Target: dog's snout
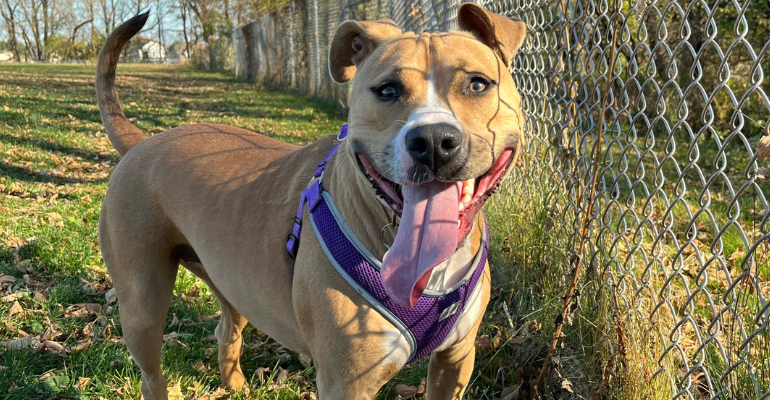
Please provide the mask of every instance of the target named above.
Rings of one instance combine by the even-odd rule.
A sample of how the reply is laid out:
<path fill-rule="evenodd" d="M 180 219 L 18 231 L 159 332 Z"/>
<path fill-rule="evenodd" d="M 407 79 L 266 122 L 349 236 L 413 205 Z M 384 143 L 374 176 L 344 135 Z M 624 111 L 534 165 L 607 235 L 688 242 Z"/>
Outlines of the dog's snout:
<path fill-rule="evenodd" d="M 434 173 L 438 173 L 443 167 L 453 164 L 458 158 L 462 145 L 463 139 L 462 132 L 453 125 L 440 123 L 442 124 L 436 124 L 424 125 L 413 128 L 406 133 L 406 149 L 415 162 L 424 165 Z"/>

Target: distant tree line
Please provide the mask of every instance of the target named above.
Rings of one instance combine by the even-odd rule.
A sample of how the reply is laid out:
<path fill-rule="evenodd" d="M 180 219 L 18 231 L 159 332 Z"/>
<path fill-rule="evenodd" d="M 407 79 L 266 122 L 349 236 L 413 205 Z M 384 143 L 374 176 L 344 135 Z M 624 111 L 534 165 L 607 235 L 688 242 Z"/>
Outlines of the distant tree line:
<path fill-rule="evenodd" d="M 107 35 L 119 24 L 132 16 L 145 11 L 151 11 L 151 16 L 143 32 L 144 41 L 152 40 L 165 49 L 173 44 L 177 51 L 189 58 L 198 52 L 201 59 L 211 59 L 208 63 L 212 68 L 216 68 L 215 52 L 206 50 L 216 43 L 228 43 L 233 28 L 250 22 L 265 13 L 282 6 L 285 0 L 250 1 L 244 0 L 0 0 L 0 49 L 10 52 L 11 61 L 22 62 L 86 61 L 95 59 Z"/>

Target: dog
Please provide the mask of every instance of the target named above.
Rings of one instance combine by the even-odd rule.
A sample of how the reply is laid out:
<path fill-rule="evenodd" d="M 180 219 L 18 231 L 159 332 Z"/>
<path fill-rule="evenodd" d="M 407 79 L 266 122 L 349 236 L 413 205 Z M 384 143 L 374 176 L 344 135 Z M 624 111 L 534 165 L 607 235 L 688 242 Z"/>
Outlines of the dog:
<path fill-rule="evenodd" d="M 328 71 L 338 84 L 353 80 L 346 137 L 338 143 L 334 135 L 300 148 L 240 128 L 212 124 L 185 125 L 148 137 L 124 117 L 114 81 L 121 48 L 143 27 L 148 15 L 139 15 L 119 26 L 108 38 L 98 58 L 96 86 L 100 114 L 111 142 L 122 157 L 112 173 L 101 211 L 99 237 L 104 261 L 117 291 L 124 341 L 142 375 L 141 391 L 145 400 L 167 399 L 167 382 L 161 374 L 161 351 L 166 317 L 180 263 L 212 288 L 222 307 L 215 334 L 219 345 L 218 359 L 223 386 L 236 389 L 246 384 L 239 362 L 243 329 L 248 321 L 288 349 L 313 358 L 320 400 L 370 398 L 415 355 L 414 343 L 333 265 L 326 248 L 308 224 L 310 204 L 295 217 L 298 204 L 312 177 L 334 203 L 350 234 L 381 263 L 381 283 L 393 303 L 408 313 L 429 293 L 447 293 L 465 280 L 487 241 L 481 207 L 519 157 L 524 139 L 521 100 L 509 68 L 526 35 L 526 24 L 487 11 L 474 4 L 462 4 L 457 15 L 461 31 L 416 34 L 400 30 L 392 20 L 345 22 L 337 28 L 330 46 Z M 426 391 L 429 399 L 461 399 L 472 374 L 475 338 L 490 295 L 490 271 L 484 257 L 477 283 L 459 312 L 455 304 L 456 320 L 444 339 L 431 350 Z M 304 220 L 305 224 L 291 255 L 286 250 L 287 234 Z M 333 148 L 338 150 L 322 164 L 324 173 L 314 175 L 317 165 Z"/>

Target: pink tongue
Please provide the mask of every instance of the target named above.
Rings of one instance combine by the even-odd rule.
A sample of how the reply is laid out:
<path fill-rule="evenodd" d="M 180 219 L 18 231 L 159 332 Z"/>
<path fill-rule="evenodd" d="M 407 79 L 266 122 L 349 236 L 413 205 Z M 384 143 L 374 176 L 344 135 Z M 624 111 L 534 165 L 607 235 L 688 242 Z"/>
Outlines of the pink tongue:
<path fill-rule="evenodd" d="M 422 185 L 405 185 L 402 190 L 404 199 L 403 210 L 396 238 L 383 263 L 381 273 L 386 291 L 395 302 L 405 307 L 412 308 L 424 291 L 433 268 L 450 257 L 456 250 L 459 212 L 458 207 L 461 188 L 461 183 L 449 183 L 433 181 Z"/>

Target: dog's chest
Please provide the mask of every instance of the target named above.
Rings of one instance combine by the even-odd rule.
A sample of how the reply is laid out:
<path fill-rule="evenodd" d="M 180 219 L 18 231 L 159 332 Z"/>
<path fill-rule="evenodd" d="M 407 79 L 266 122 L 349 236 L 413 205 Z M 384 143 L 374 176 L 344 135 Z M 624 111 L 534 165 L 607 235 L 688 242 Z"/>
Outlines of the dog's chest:
<path fill-rule="evenodd" d="M 441 351 L 445 350 L 467 336 L 475 326 L 484 309 L 483 298 L 482 294 L 485 289 L 483 279 L 475 288 L 469 300 L 457 320 L 452 330 L 446 338 L 434 351 Z M 409 360 L 410 355 L 414 349 L 412 347 L 403 332 L 391 324 L 387 323 L 387 327 L 383 329 L 385 339 L 382 344 L 384 351 L 383 361 L 386 363 L 394 363 L 399 369 L 405 366 Z"/>

